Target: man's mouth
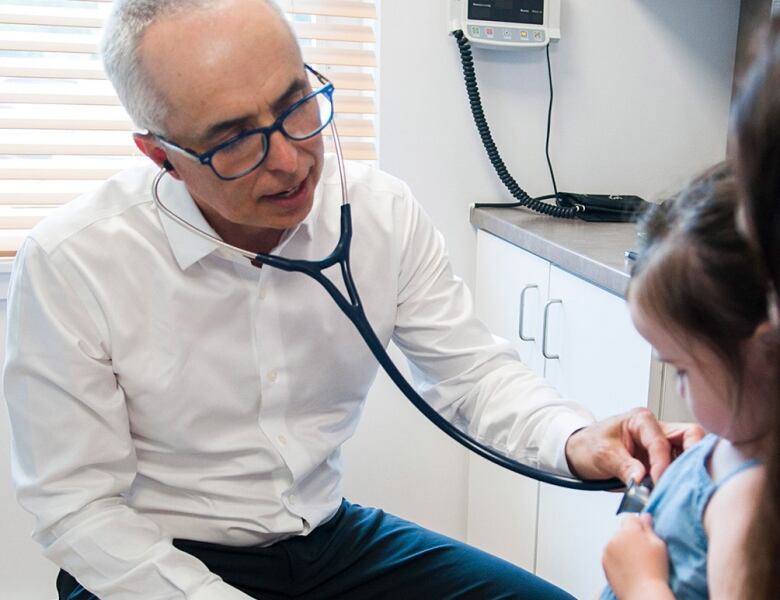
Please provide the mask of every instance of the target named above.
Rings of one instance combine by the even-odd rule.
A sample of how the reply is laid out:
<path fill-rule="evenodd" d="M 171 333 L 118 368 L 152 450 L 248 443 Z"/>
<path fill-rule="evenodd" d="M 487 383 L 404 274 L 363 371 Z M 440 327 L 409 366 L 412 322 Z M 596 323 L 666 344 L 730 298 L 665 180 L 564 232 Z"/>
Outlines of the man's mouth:
<path fill-rule="evenodd" d="M 306 181 L 305 179 L 293 187 L 271 194 L 267 194 L 264 198 L 271 199 L 288 199 L 294 196 L 301 191 Z"/>

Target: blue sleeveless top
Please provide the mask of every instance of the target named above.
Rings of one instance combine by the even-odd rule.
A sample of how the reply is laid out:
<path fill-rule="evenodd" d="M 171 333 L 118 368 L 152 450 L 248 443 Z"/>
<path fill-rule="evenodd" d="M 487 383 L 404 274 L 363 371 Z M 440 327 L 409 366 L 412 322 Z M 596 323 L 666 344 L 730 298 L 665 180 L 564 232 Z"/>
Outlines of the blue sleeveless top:
<path fill-rule="evenodd" d="M 663 474 L 654 489 L 644 512 L 652 513 L 654 532 L 667 544 L 669 559 L 669 584 L 675 597 L 687 600 L 706 600 L 709 596 L 706 571 L 708 542 L 703 523 L 704 512 L 710 500 L 719 487 L 735 475 L 761 462 L 755 459 L 747 461 L 716 482 L 712 481 L 707 469 L 709 458 L 719 438 L 713 434 L 709 434 L 700 442 L 677 458 Z M 616 597 L 609 586 L 600 595 L 600 600 L 615 600 Z"/>

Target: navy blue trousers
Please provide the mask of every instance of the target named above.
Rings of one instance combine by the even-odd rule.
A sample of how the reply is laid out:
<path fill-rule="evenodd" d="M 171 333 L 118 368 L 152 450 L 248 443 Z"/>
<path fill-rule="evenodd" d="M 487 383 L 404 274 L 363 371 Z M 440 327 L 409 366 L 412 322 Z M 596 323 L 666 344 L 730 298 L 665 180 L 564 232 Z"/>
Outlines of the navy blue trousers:
<path fill-rule="evenodd" d="M 436 600 L 455 599 L 494 600 L 524 599 L 545 600 L 572 600 L 572 596 L 516 566 L 472 547 L 376 509 L 359 506 L 344 500 L 334 517 L 305 537 L 295 537 L 267 547 L 234 547 L 187 540 L 173 540 L 176 547 L 196 557 L 226 582 L 254 598 L 266 600 L 296 599 L 319 600 L 414 599 Z M 56 583 L 60 600 L 97 600 L 96 596 L 85 590 L 68 574 L 61 571 Z"/>

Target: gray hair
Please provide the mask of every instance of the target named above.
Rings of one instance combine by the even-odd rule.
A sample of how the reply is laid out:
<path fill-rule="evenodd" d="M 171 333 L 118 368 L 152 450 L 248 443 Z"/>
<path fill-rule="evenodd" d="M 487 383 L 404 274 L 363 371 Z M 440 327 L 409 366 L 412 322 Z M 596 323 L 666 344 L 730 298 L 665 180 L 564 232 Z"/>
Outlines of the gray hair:
<path fill-rule="evenodd" d="M 189 9 L 207 9 L 217 7 L 227 0 L 114 0 L 111 13 L 105 24 L 101 44 L 101 54 L 105 71 L 121 102 L 137 127 L 156 133 L 164 133 L 164 122 L 167 115 L 168 107 L 160 91 L 156 89 L 143 69 L 138 51 L 141 40 L 148 27 L 161 18 Z M 271 8 L 287 23 L 283 13 L 273 0 L 262 0 Z"/>

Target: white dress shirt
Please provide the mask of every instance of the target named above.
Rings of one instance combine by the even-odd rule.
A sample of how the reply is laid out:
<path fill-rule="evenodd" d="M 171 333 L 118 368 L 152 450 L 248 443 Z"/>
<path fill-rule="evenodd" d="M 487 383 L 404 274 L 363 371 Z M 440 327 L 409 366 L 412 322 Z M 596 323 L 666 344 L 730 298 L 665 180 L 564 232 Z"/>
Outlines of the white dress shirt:
<path fill-rule="evenodd" d="M 342 499 L 341 446 L 355 431 L 378 365 L 353 327 L 317 283 L 303 275 L 255 267 L 159 214 L 150 193 L 154 167 L 123 172 L 92 192 L 64 206 L 33 230 L 19 251 L 11 283 L 4 389 L 12 423 L 13 475 L 21 504 L 38 518 L 33 535 L 51 559 L 103 600 L 174 599 L 220 600 L 248 598 L 208 571 L 200 561 L 173 547 L 172 537 L 235 545 L 269 544 L 287 537 L 306 534 L 335 513 Z M 443 240 L 402 182 L 362 165 L 349 165 L 348 178 L 353 220 L 352 271 L 369 319 L 383 343 L 394 340 L 412 363 L 417 384 L 427 401 L 474 436 L 520 459 L 568 473 L 563 448 L 569 434 L 593 420 L 587 412 L 562 398 L 520 362 L 508 344 L 495 339 L 475 317 L 469 291 L 451 271 Z M 338 240 L 341 191 L 334 157 L 328 156 L 310 215 L 286 235 L 275 252 L 288 257 L 316 259 L 326 256 Z M 182 184 L 168 176 L 161 185 L 160 196 L 172 209 L 198 227 L 213 233 Z M 330 274 L 343 290 L 337 268 Z"/>

